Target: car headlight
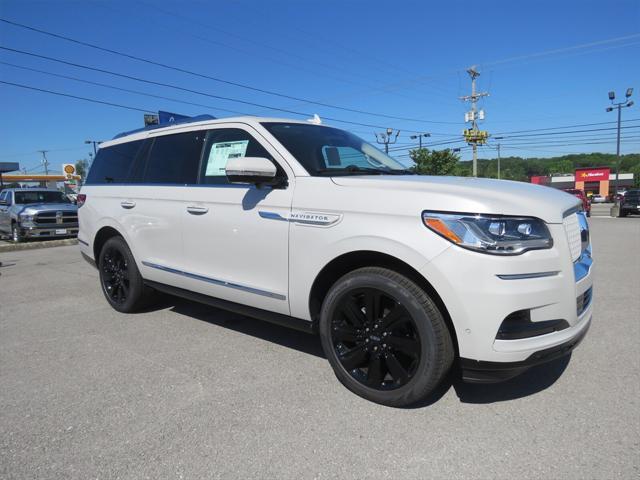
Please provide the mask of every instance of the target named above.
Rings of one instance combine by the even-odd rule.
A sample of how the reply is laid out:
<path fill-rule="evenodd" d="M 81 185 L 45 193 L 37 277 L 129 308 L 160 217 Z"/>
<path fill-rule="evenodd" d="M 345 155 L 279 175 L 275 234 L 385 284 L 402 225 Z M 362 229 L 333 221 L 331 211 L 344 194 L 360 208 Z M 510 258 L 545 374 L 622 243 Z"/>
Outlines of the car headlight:
<path fill-rule="evenodd" d="M 32 223 L 34 218 L 34 216 L 29 214 L 20 214 L 19 216 L 21 224 L 22 223 Z"/>
<path fill-rule="evenodd" d="M 552 248 L 553 240 L 545 223 L 538 218 L 495 215 L 434 212 L 424 211 L 422 215 L 423 222 L 426 227 L 455 244 L 461 247 L 484 253 L 500 255 L 517 255 L 530 250 Z"/>

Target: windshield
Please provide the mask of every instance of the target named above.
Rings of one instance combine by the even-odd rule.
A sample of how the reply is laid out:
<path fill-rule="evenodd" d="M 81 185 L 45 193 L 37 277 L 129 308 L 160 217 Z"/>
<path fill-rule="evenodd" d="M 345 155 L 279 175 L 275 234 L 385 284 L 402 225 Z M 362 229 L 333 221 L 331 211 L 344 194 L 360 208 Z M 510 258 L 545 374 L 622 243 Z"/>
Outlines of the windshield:
<path fill-rule="evenodd" d="M 382 152 L 375 147 L 349 132 L 334 128 L 314 125 L 291 123 L 276 123 L 266 122 L 262 124 L 302 165 L 312 176 L 331 175 L 348 175 L 401 174 L 414 173 L 407 170 L 405 166 Z"/>
<path fill-rule="evenodd" d="M 15 191 L 15 204 L 55 203 L 71 203 L 63 193 L 56 191 Z"/>

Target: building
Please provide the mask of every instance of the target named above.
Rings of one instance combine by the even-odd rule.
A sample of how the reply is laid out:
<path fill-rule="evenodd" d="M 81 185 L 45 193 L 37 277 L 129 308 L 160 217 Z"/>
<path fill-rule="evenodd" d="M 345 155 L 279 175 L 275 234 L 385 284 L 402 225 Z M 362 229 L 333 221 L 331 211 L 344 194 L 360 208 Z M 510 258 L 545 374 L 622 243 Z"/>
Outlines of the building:
<path fill-rule="evenodd" d="M 572 188 L 583 190 L 588 196 L 597 194 L 606 197 L 615 193 L 613 190 L 615 184 L 616 174 L 611 172 L 609 167 L 599 167 L 597 168 L 584 168 L 576 169 L 575 174 L 558 175 L 548 176 L 535 176 L 531 177 L 531 183 L 539 184 L 555 188 L 562 189 Z M 634 177 L 633 173 L 620 173 L 618 180 L 618 189 L 623 190 L 633 187 L 634 183 Z"/>

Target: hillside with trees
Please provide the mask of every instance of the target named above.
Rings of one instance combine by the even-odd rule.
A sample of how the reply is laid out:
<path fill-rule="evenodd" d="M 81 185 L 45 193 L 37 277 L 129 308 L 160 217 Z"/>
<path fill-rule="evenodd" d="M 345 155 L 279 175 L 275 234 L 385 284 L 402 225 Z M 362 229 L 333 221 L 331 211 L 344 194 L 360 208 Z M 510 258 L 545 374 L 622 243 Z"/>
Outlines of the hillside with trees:
<path fill-rule="evenodd" d="M 591 153 L 587 154 L 575 154 L 545 158 L 525 158 L 514 156 L 502 157 L 500 162 L 501 170 L 501 178 L 528 182 L 531 176 L 544 175 L 572 174 L 576 168 L 595 167 L 610 167 L 614 172 L 616 163 L 616 155 L 604 153 Z M 459 155 L 451 150 L 432 151 L 427 149 L 414 149 L 409 154 L 416 164 L 414 168 L 419 174 L 471 176 L 472 172 L 472 161 L 459 161 Z M 640 153 L 635 153 L 620 156 L 620 173 L 633 173 L 635 185 L 640 187 Z M 497 159 L 478 159 L 478 177 L 497 178 Z"/>

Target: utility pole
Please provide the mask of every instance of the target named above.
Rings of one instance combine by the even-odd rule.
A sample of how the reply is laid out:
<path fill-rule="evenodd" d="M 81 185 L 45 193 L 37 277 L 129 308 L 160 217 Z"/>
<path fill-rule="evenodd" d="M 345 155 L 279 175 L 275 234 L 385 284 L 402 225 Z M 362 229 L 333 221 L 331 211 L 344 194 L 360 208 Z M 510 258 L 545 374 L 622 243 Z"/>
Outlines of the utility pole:
<path fill-rule="evenodd" d="M 501 144 L 497 142 L 497 154 L 498 156 L 497 161 L 498 159 L 497 168 L 497 178 L 501 180 Z M 495 140 L 501 140 L 505 137 L 498 136 L 500 137 L 494 137 Z"/>
<path fill-rule="evenodd" d="M 607 107 L 605 111 L 610 112 L 617 108 L 617 128 L 616 171 L 616 176 L 614 184 L 614 195 L 618 195 L 618 183 L 620 160 L 620 151 L 621 129 L 621 109 L 625 107 L 630 107 L 635 103 L 629 99 L 633 92 L 633 88 L 627 88 L 624 101 L 615 103 L 615 92 L 611 91 L 607 94 L 613 106 Z"/>
<path fill-rule="evenodd" d="M 395 136 L 392 141 L 394 129 L 390 128 L 387 128 L 386 132 L 382 133 L 375 133 L 376 139 L 377 144 L 385 144 L 385 153 L 388 154 L 389 152 L 389 144 L 394 144 L 397 140 L 400 133 L 400 129 L 396 131 Z"/>
<path fill-rule="evenodd" d="M 103 142 L 102 141 L 90 140 L 85 140 L 84 144 L 93 144 L 94 155 L 98 154 L 97 153 L 97 145 L 99 145 Z"/>
<path fill-rule="evenodd" d="M 478 120 L 484 120 L 484 111 L 480 110 L 478 113 L 477 107 L 477 103 L 480 98 L 490 95 L 486 92 L 476 92 L 476 78 L 481 76 L 474 65 L 466 70 L 471 79 L 471 95 L 460 97 L 461 100 L 471 102 L 471 111 L 465 113 L 465 123 L 471 123 L 471 128 L 464 131 L 465 138 L 468 144 L 472 145 L 473 151 L 473 176 L 477 177 L 477 146 L 485 143 L 488 136 L 487 132 L 478 130 Z"/>
<path fill-rule="evenodd" d="M 42 163 L 44 167 L 45 171 L 45 175 L 48 175 L 48 167 L 49 163 L 46 157 L 46 153 L 49 151 L 43 150 L 39 150 L 40 153 L 42 153 Z"/>
<path fill-rule="evenodd" d="M 424 132 L 426 133 L 422 133 L 410 136 L 410 139 L 414 140 L 417 139 L 419 140 L 419 148 L 421 151 L 422 147 L 422 138 L 425 137 L 431 137 L 431 135 L 432 134 Z"/>

